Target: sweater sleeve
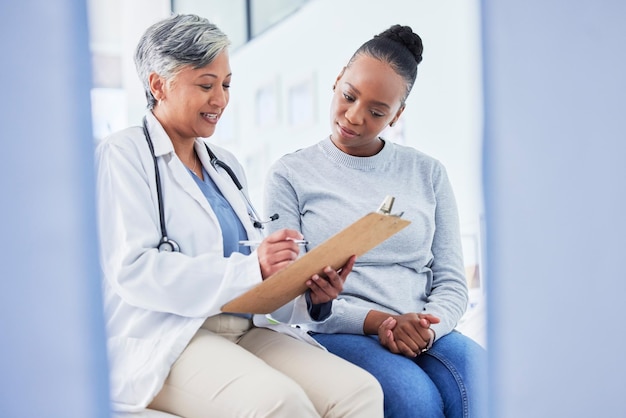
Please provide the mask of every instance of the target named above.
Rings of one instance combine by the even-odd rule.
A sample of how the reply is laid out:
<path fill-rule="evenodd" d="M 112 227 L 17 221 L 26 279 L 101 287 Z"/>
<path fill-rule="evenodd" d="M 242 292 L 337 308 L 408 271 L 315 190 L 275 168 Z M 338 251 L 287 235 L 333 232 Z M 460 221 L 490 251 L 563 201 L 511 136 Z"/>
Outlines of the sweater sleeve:
<path fill-rule="evenodd" d="M 437 316 L 442 322 L 432 325 L 438 339 L 454 329 L 467 307 L 468 293 L 464 271 L 457 206 L 444 166 L 432 158 L 405 148 L 397 148 L 399 156 L 393 154 L 395 148 L 363 160 L 341 154 L 324 141 L 320 145 L 287 155 L 276 162 L 268 174 L 265 192 L 266 213 L 279 213 L 280 218 L 271 224 L 270 229 L 292 228 L 302 232 L 315 246 L 327 239 L 328 231 L 337 231 L 359 210 L 379 204 L 379 196 L 390 190 L 412 215 L 413 226 L 359 258 L 344 287 L 344 293 L 333 303 L 331 317 L 310 326 L 312 330 L 325 333 L 363 333 L 363 321 L 371 309 L 392 313 L 425 312 Z M 414 179 L 396 188 L 398 177 Z M 385 277 L 395 277 L 392 282 Z"/>
<path fill-rule="evenodd" d="M 468 299 L 468 292 L 464 269 L 458 211 L 453 191 L 444 167 L 439 164 L 433 172 L 433 186 L 436 198 L 435 224 L 436 226 L 432 246 L 433 261 L 430 267 L 432 271 L 432 290 L 423 311 L 441 318 L 441 323 L 432 325 L 437 339 L 452 331 L 466 310 Z"/>
<path fill-rule="evenodd" d="M 268 224 L 268 234 L 284 228 L 294 229 L 302 233 L 299 208 L 300 204 L 297 193 L 292 185 L 289 170 L 282 160 L 279 160 L 271 167 L 266 180 L 264 202 L 264 210 L 266 214 L 278 213 L 279 217 L 278 219 Z"/>

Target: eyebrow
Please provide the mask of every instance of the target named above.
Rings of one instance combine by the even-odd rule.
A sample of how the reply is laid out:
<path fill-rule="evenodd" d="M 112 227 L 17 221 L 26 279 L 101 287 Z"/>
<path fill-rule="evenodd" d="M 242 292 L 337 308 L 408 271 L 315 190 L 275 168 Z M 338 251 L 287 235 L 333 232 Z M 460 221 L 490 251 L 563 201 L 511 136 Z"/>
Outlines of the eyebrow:
<path fill-rule="evenodd" d="M 385 107 L 389 109 L 391 109 L 391 106 L 386 103 L 378 101 L 373 101 L 372 104 Z M 355 86 L 354 87 L 351 83 L 347 82 L 346 83 L 347 85 L 358 94 L 362 94 L 361 93 Z"/>
<path fill-rule="evenodd" d="M 208 77 L 217 78 L 219 77 L 215 74 L 211 73 L 206 73 L 198 76 L 199 77 Z M 232 75 L 232 73 L 228 73 L 225 78 L 231 77 Z"/>

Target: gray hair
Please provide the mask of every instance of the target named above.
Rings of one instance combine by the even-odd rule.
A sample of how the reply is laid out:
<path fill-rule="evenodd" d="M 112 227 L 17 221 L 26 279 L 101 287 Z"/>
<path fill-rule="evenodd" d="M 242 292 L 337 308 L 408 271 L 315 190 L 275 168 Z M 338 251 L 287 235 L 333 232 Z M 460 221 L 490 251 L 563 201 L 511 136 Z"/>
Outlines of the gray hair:
<path fill-rule="evenodd" d="M 174 77 L 183 67 L 190 66 L 194 68 L 200 68 L 209 64 L 225 49 L 230 45 L 229 39 L 218 27 L 204 18 L 189 14 L 177 14 L 156 23 L 149 27 L 140 39 L 135 54 L 135 65 L 146 94 L 148 109 L 152 110 L 157 102 L 150 89 L 149 82 L 149 75 L 154 72 L 168 80 Z"/>

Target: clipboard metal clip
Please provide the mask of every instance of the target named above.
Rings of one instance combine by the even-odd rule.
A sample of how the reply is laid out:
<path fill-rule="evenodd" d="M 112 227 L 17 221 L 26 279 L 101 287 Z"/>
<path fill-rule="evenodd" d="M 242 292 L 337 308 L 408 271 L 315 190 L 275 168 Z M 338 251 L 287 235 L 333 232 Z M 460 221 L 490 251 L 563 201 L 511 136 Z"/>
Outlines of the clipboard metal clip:
<path fill-rule="evenodd" d="M 391 214 L 391 211 L 393 207 L 393 205 L 395 201 L 395 197 L 388 195 L 387 195 L 379 207 L 377 211 L 379 213 L 381 213 L 387 215 L 400 217 L 402 216 L 404 212 L 402 212 L 398 214 Z"/>

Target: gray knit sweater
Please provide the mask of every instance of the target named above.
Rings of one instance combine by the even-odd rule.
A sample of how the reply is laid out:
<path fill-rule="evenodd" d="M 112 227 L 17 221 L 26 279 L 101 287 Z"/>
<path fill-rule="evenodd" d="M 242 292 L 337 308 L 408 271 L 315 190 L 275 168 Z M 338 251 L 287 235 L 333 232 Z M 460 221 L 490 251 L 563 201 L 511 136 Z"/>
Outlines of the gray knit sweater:
<path fill-rule="evenodd" d="M 271 167 L 266 186 L 265 205 L 266 213 L 278 213 L 281 218 L 269 224 L 270 232 L 283 228 L 298 229 L 310 243 L 309 250 L 366 214 L 376 210 L 388 194 L 395 197 L 393 213 L 404 212 L 403 218 L 410 220 L 410 225 L 372 250 L 358 258 L 339 298 L 333 302 L 332 314 L 326 321 L 308 326 L 313 331 L 327 333 L 345 333 L 362 334 L 365 316 L 372 309 L 398 314 L 413 312 L 431 313 L 441 319 L 441 323 L 431 326 L 439 339 L 454 328 L 466 309 L 468 294 L 465 276 L 456 203 L 445 169 L 440 162 L 412 148 L 388 142 L 378 154 L 370 157 L 355 157 L 342 152 L 328 138 L 315 145 L 284 156 Z"/>

